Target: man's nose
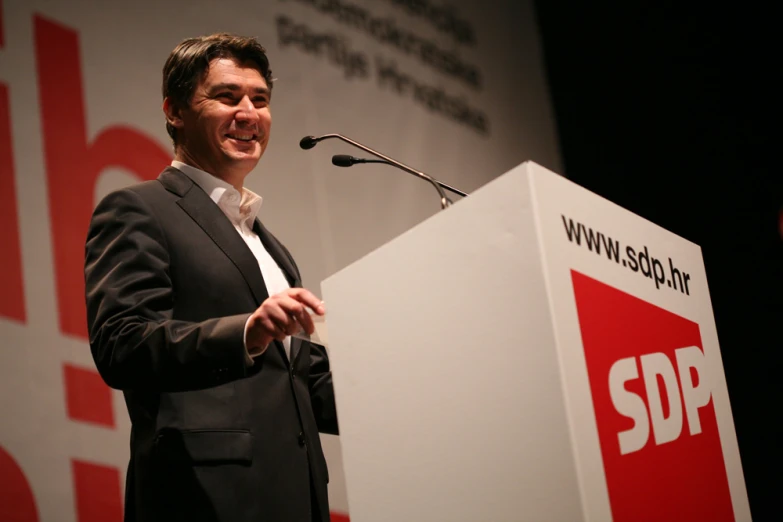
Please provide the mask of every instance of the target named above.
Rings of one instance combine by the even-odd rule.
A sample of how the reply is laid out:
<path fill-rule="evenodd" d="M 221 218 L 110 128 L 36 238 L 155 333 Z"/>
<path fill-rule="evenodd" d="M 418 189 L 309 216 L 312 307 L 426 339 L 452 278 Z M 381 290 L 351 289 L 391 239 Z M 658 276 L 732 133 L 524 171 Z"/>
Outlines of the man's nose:
<path fill-rule="evenodd" d="M 236 115 L 237 120 L 249 122 L 254 122 L 259 120 L 254 104 L 247 95 L 242 98 L 238 104 L 238 111 Z"/>

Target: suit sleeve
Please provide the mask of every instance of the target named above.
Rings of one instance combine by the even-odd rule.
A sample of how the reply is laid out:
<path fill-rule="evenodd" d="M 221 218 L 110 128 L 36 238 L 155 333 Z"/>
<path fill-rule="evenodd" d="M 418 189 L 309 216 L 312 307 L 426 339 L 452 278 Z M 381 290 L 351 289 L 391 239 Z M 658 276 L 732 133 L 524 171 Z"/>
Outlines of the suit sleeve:
<path fill-rule="evenodd" d="M 245 350 L 243 339 L 245 323 L 250 313 L 193 322 L 172 319 L 175 293 L 170 275 L 171 263 L 163 230 L 148 205 L 134 191 L 126 189 L 110 194 L 95 208 L 86 243 L 85 268 L 86 298 L 90 347 L 97 367 L 104 381 L 113 388 L 127 390 L 180 391 L 204 388 L 242 377 L 246 373 Z"/>

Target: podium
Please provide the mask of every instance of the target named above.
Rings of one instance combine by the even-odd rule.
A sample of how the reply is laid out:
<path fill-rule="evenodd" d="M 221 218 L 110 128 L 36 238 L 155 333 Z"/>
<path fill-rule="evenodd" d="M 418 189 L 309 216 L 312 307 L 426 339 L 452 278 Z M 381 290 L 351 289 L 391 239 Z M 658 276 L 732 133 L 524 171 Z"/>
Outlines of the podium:
<path fill-rule="evenodd" d="M 351 522 L 604 521 L 751 520 L 703 262 L 699 247 L 529 161 L 517 167 L 322 282 L 322 293 L 328 305 L 329 340 Z"/>

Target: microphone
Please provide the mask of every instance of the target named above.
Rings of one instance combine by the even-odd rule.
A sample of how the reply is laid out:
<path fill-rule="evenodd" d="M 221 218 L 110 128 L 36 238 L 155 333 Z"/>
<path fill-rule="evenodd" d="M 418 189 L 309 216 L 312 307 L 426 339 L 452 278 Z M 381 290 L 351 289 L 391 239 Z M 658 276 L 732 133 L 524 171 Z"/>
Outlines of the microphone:
<path fill-rule="evenodd" d="M 336 166 L 345 167 L 349 167 L 361 161 L 360 160 L 351 156 L 347 155 L 334 155 L 332 158 L 332 164 Z"/>
<path fill-rule="evenodd" d="M 307 137 L 303 137 L 300 141 L 300 147 L 305 150 L 308 150 L 312 148 L 316 145 L 319 140 L 312 136 L 305 136 Z"/>
<path fill-rule="evenodd" d="M 349 167 L 355 164 L 360 163 L 378 163 L 389 164 L 388 162 L 381 160 L 376 160 L 361 158 L 357 158 L 352 156 L 346 155 L 334 155 L 332 158 L 332 164 L 336 166 L 343 167 Z"/>
<path fill-rule="evenodd" d="M 338 155 L 333 157 L 332 161 L 334 165 L 345 167 L 349 167 L 356 163 L 374 162 L 381 163 L 385 163 L 399 168 L 432 184 L 439 194 L 441 202 L 441 208 L 444 209 L 453 203 L 445 194 L 444 187 L 466 197 L 466 193 L 459 191 L 439 182 L 430 176 L 414 169 L 353 140 L 339 134 L 327 134 L 319 137 L 307 136 L 300 140 L 300 148 L 307 150 L 312 148 L 319 142 L 325 139 L 336 138 L 364 151 L 378 158 L 383 161 L 371 160 L 363 160 L 359 158 L 354 158 L 350 156 Z"/>
<path fill-rule="evenodd" d="M 334 155 L 332 158 L 332 164 L 341 167 L 349 167 L 359 163 L 378 163 L 396 167 L 394 164 L 383 160 L 378 160 L 359 158 L 347 155 Z M 468 196 L 468 194 L 445 183 L 435 180 L 434 181 L 443 188 L 451 192 L 464 197 Z"/>

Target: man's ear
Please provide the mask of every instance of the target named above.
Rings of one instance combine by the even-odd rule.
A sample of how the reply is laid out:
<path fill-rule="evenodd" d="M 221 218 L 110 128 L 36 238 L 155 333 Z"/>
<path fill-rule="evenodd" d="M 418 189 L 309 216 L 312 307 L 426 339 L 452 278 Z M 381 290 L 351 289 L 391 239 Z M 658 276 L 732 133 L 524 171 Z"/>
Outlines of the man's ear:
<path fill-rule="evenodd" d="M 167 122 L 175 128 L 180 129 L 184 126 L 184 122 L 183 122 L 180 109 L 177 104 L 172 101 L 170 97 L 165 97 L 163 103 L 163 110 L 166 117 Z"/>

